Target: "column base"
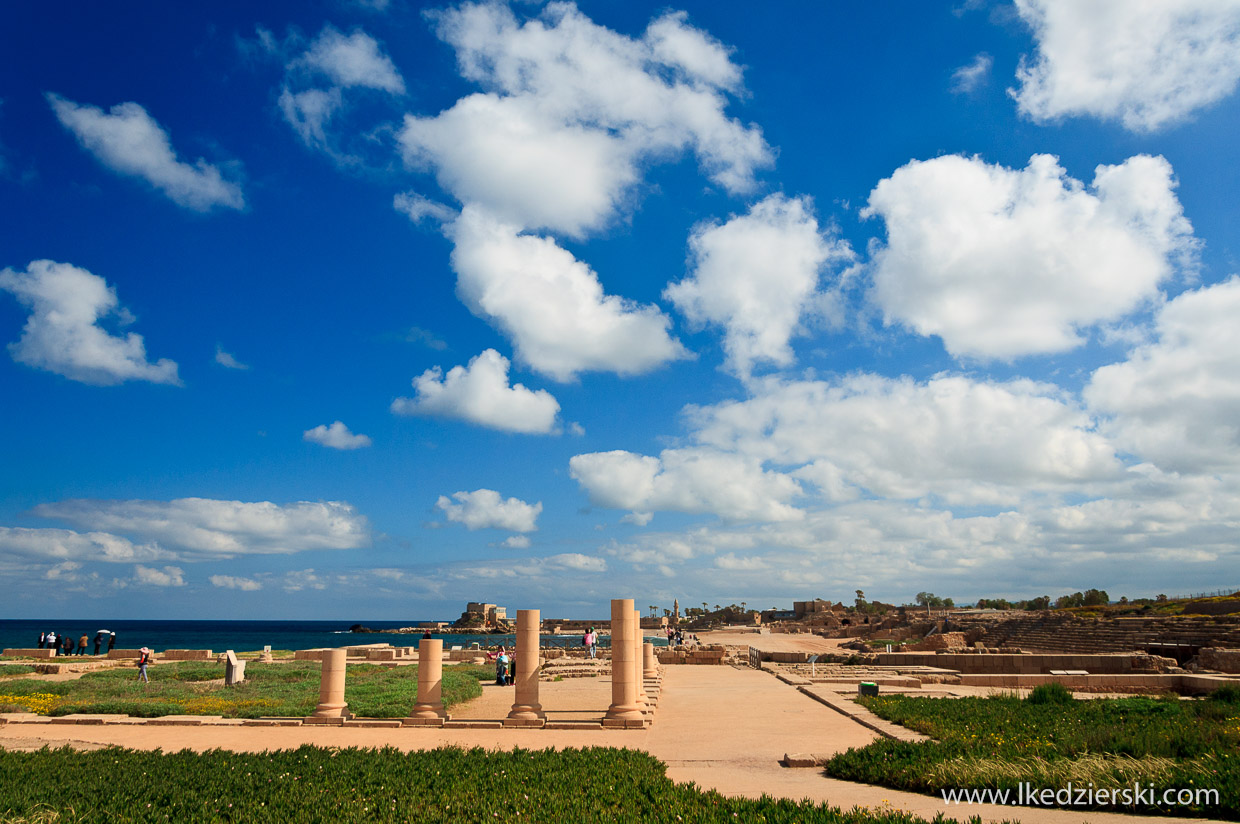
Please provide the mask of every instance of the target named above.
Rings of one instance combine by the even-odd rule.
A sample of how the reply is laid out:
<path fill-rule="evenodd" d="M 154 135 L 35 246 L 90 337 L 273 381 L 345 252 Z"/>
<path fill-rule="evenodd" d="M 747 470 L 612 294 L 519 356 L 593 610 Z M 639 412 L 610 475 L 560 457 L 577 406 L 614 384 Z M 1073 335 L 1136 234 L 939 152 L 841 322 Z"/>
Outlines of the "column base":
<path fill-rule="evenodd" d="M 616 729 L 644 729 L 647 725 L 646 721 L 642 716 L 635 719 L 604 718 L 602 722 L 603 728 Z"/>
<path fill-rule="evenodd" d="M 446 717 L 446 713 L 442 706 L 430 705 L 415 705 L 409 717 L 421 719 L 441 719 Z"/>
<path fill-rule="evenodd" d="M 546 723 L 545 718 L 515 718 L 511 716 L 503 720 L 503 726 L 507 728 L 542 728 Z"/>
<path fill-rule="evenodd" d="M 506 719 L 527 721 L 532 720 L 545 720 L 546 716 L 540 705 L 524 705 L 514 704 Z"/>
<path fill-rule="evenodd" d="M 643 717 L 642 708 L 636 705 L 630 706 L 613 707 L 608 709 L 604 717 L 604 724 L 609 720 L 627 721 L 636 720 L 640 721 Z"/>
<path fill-rule="evenodd" d="M 320 719 L 347 718 L 352 719 L 354 714 L 347 712 L 347 703 L 342 704 L 319 704 L 316 708 L 311 717 Z"/>
<path fill-rule="evenodd" d="M 449 715 L 444 717 L 433 717 L 429 718 L 413 717 L 400 719 L 402 726 L 431 727 L 443 727 L 446 721 L 451 719 Z"/>

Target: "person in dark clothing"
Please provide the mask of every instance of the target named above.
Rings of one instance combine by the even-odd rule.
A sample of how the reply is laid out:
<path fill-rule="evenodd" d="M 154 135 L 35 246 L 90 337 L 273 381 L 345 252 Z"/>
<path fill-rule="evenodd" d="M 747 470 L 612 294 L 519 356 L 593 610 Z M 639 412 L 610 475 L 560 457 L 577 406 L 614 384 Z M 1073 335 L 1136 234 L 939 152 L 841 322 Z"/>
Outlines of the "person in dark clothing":
<path fill-rule="evenodd" d="M 114 649 L 116 642 L 116 634 L 113 630 L 110 634 L 107 648 L 110 653 Z"/>
<path fill-rule="evenodd" d="M 74 643 L 72 637 L 66 634 L 62 636 L 62 640 L 61 647 L 65 656 L 72 656 L 74 649 Z"/>
<path fill-rule="evenodd" d="M 46 633 L 41 631 L 38 638 L 37 647 L 39 649 L 45 648 L 46 638 Z"/>
<path fill-rule="evenodd" d="M 99 655 L 103 637 L 103 633 L 97 633 L 94 639 L 94 646 L 93 655 L 97 656 Z"/>

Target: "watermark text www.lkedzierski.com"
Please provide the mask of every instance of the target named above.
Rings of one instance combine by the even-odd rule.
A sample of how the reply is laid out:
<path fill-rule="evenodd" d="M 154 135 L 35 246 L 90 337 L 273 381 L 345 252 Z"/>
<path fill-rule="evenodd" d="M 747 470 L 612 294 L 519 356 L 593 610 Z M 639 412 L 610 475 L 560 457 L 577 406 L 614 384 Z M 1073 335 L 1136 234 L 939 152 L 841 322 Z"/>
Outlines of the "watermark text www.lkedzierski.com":
<path fill-rule="evenodd" d="M 1201 787 L 1157 789 L 1153 784 L 1143 786 L 1139 783 L 1121 787 L 1095 787 L 1092 783 L 1085 786 L 1075 786 L 1070 783 L 1061 788 L 1039 787 L 1024 781 L 1014 788 L 945 788 L 940 791 L 946 805 L 992 804 L 1005 806 L 1088 807 L 1122 806 L 1127 807 L 1173 806 L 1200 807 L 1217 806 L 1220 800 L 1219 789 Z"/>

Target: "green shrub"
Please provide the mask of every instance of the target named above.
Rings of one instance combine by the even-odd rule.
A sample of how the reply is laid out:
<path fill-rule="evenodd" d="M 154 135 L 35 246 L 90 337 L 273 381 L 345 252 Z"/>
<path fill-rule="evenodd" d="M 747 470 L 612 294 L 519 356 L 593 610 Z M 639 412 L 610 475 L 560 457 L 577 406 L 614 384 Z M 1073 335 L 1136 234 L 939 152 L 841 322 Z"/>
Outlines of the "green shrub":
<path fill-rule="evenodd" d="M 883 718 L 938 739 L 918 744 L 885 740 L 835 756 L 824 766 L 828 776 L 934 794 L 945 788 L 1010 789 L 1023 782 L 1040 787 L 1062 787 L 1069 779 L 1076 786 L 1112 787 L 1151 784 L 1157 789 L 1203 787 L 1219 790 L 1219 804 L 1202 808 L 1149 806 L 1123 811 L 1240 819 L 1240 715 L 1235 704 L 1224 701 L 1173 701 L 1142 697 L 1037 703 L 1008 696 L 946 700 L 903 696 L 860 698 L 859 702 Z"/>
<path fill-rule="evenodd" d="M 601 747 L 555 751 L 492 751 L 445 748 L 407 754 L 391 748 L 379 750 L 302 747 L 296 750 L 243 754 L 220 750 L 166 754 L 112 748 L 90 752 L 45 749 L 31 753 L 0 751 L 0 820 L 15 821 L 246 822 L 497 822 L 628 822 L 686 824 L 713 822 L 766 822 L 770 824 L 926 824 L 925 820 L 901 811 L 844 811 L 807 801 L 732 798 L 667 779 L 664 765 L 644 752 Z M 950 820 L 937 815 L 935 824 L 950 824 Z"/>
<path fill-rule="evenodd" d="M 1036 686 L 1025 699 L 1028 703 L 1036 705 L 1041 704 L 1058 704 L 1069 703 L 1074 700 L 1071 691 L 1060 682 L 1050 682 Z"/>
<path fill-rule="evenodd" d="M 1216 689 L 1207 696 L 1209 700 L 1227 704 L 1240 704 L 1240 684 L 1226 684 Z"/>

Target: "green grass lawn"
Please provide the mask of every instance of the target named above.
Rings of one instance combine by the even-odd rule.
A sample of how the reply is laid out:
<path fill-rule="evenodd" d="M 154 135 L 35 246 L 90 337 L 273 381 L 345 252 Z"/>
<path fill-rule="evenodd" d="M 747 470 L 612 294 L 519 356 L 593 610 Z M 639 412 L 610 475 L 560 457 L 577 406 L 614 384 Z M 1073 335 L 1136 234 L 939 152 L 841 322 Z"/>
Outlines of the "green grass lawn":
<path fill-rule="evenodd" d="M 833 777 L 934 794 L 945 788 L 1015 788 L 1024 782 L 1039 788 L 1090 787 L 1104 789 L 1153 785 L 1156 789 L 1217 788 L 1219 804 L 1205 806 L 1141 805 L 1140 811 L 1240 819 L 1240 695 L 1221 692 L 1218 697 L 1183 702 L 1176 697 L 1033 701 L 1012 696 L 948 699 L 896 696 L 864 698 L 858 701 L 881 717 L 938 739 L 917 744 L 884 740 L 836 756 L 824 768 Z"/>
<path fill-rule="evenodd" d="M 105 821 L 160 822 L 452 822 L 596 822 L 692 824 L 700 822 L 875 824 L 924 824 L 924 819 L 901 813 L 838 810 L 810 802 L 735 799 L 668 780 L 663 764 L 643 752 L 606 748 L 506 752 L 445 748 L 424 752 L 303 747 L 293 750 L 246 755 L 223 751 L 164 754 L 114 748 L 89 752 L 45 749 L 34 753 L 0 752 L 0 820 L 7 822 L 82 822 Z"/>
<path fill-rule="evenodd" d="M 301 661 L 278 664 L 248 663 L 245 683 L 230 687 L 211 682 L 224 678 L 224 666 L 213 662 L 177 662 L 149 667 L 151 683 L 138 682 L 136 668 L 126 667 L 88 673 L 76 680 L 56 682 L 30 679 L 5 679 L 0 690 L 0 710 L 36 712 L 52 716 L 76 713 L 115 713 L 143 717 L 184 714 L 250 718 L 269 716 L 308 716 L 318 702 L 321 666 L 318 662 Z M 346 672 L 346 697 L 351 712 L 362 717 L 389 718 L 407 716 L 417 697 L 417 666 L 387 667 L 363 664 L 349 666 Z M 448 707 L 481 695 L 480 681 L 494 677 L 489 667 L 446 667 L 443 676 L 443 699 Z"/>
<path fill-rule="evenodd" d="M 16 677 L 35 673 L 35 667 L 30 665 L 7 665 L 0 668 L 0 679 Z"/>

